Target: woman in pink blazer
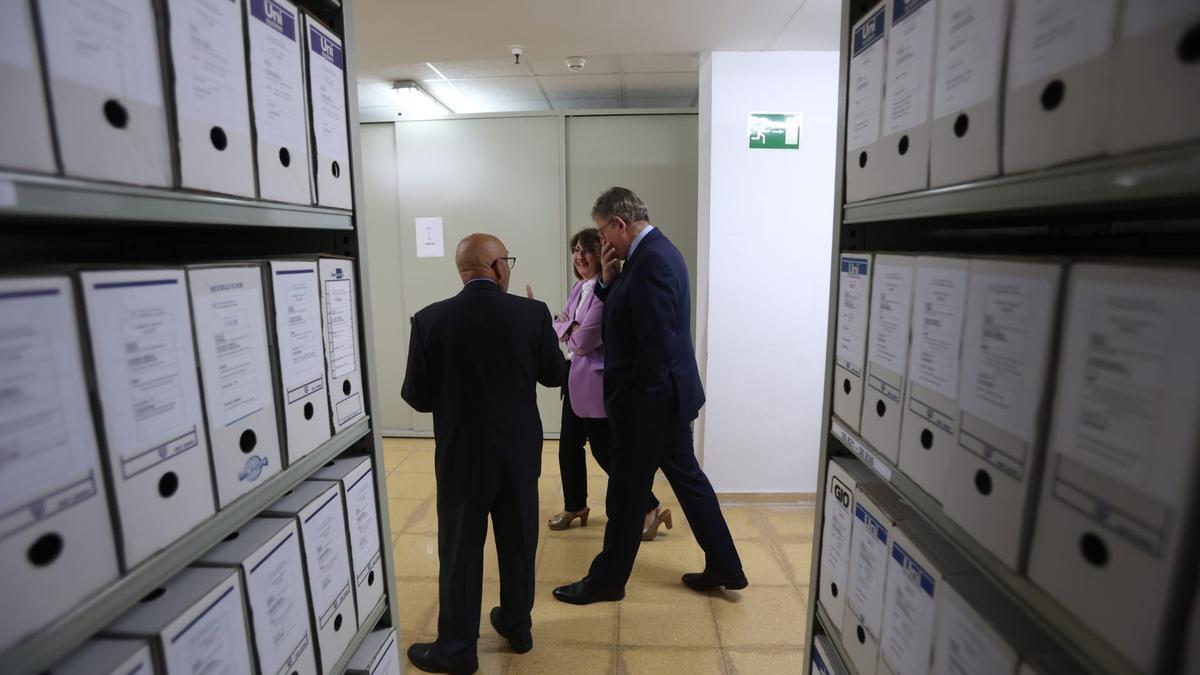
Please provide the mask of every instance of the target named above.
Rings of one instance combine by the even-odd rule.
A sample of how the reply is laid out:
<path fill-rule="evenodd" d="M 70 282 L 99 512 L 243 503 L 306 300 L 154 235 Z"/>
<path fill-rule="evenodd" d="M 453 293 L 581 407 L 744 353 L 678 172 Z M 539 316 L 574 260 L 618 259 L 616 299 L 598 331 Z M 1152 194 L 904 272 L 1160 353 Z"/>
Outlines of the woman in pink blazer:
<path fill-rule="evenodd" d="M 559 458 L 565 504 L 565 510 L 551 517 L 548 524 L 551 530 L 566 530 L 577 517 L 586 527 L 590 511 L 587 505 L 587 477 L 584 444 L 589 441 L 596 462 L 608 473 L 611 454 L 612 435 L 604 408 L 603 386 L 604 352 L 601 334 L 604 304 L 593 293 L 599 280 L 601 241 L 596 229 L 588 228 L 575 234 L 570 241 L 573 272 L 577 278 L 561 314 L 554 320 L 554 329 L 567 350 L 570 367 L 567 385 L 563 387 L 563 403 Z M 660 524 L 672 527 L 670 509 L 660 509 L 658 500 L 651 493 L 643 533 L 644 541 L 656 537 Z"/>

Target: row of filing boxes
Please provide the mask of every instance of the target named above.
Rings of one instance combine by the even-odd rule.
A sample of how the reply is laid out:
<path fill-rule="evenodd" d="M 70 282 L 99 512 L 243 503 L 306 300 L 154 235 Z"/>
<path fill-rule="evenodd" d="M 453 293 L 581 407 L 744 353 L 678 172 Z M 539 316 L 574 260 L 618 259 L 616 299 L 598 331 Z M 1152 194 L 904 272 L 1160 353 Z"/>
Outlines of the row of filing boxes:
<path fill-rule="evenodd" d="M 159 187 L 176 187 L 284 202 L 352 209 L 343 43 L 328 27 L 287 0 L 102 0 L 10 0 L 0 7 L 0 77 L 4 93 L 0 108 L 5 123 L 0 131 L 0 167 L 81 178 Z"/>
<path fill-rule="evenodd" d="M 1137 261 L 1067 262 L 1059 260 L 972 258 L 845 253 L 841 257 L 834 413 L 939 504 L 945 515 L 1013 571 L 1024 574 L 1121 651 L 1137 666 L 1148 671 L 1164 657 L 1157 640 L 1177 602 L 1171 590 L 1195 567 L 1185 537 L 1199 513 L 1192 483 L 1200 464 L 1200 354 L 1200 273 L 1193 264 L 1142 266 Z"/>
<path fill-rule="evenodd" d="M 1200 53 L 1200 5 L 1190 0 L 885 0 L 854 25 L 852 34 L 846 144 L 846 198 L 848 202 L 1032 170 L 1103 154 L 1118 154 L 1200 137 L 1200 89 L 1194 86 Z"/>
<path fill-rule="evenodd" d="M 956 675 L 967 673 L 974 675 L 1076 675 L 1079 671 L 1051 640 L 1034 628 L 1008 597 L 978 575 L 968 561 L 862 463 L 850 458 L 833 458 L 827 468 L 827 493 L 823 531 L 818 601 L 832 624 L 830 634 L 817 644 L 820 653 L 813 653 L 814 672 L 847 673 L 826 640 L 839 640 L 857 675 Z"/>
<path fill-rule="evenodd" d="M 0 506 L 0 597 L 26 611 L 0 615 L 0 651 L 61 615 L 281 471 L 365 416 L 358 348 L 358 325 L 353 260 L 324 257 L 192 266 L 186 268 L 88 269 L 69 274 L 49 271 L 0 278 Z"/>
<path fill-rule="evenodd" d="M 47 673 L 51 675 L 127 675 L 136 664 L 152 675 L 206 675 L 212 673 L 242 673 L 312 675 L 330 673 L 348 649 L 352 639 L 384 597 L 371 461 L 369 456 L 348 455 L 338 459 L 229 536 L 185 570 L 152 593 Z M 349 672 L 400 673 L 394 629 L 374 631 L 351 659 Z"/>

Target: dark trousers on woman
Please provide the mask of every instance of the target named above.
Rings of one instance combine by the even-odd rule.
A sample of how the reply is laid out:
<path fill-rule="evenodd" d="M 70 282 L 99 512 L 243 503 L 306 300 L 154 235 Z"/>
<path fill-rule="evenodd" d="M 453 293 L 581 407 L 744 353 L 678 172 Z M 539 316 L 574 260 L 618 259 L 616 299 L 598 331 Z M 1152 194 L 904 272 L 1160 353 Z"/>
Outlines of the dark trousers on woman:
<path fill-rule="evenodd" d="M 612 431 L 607 418 L 580 418 L 573 412 L 568 387 L 565 383 L 563 387 L 563 403 L 560 438 L 559 460 L 566 511 L 579 511 L 587 507 L 587 474 L 584 448 L 585 442 L 590 443 L 593 456 L 605 473 L 609 473 L 611 463 Z M 660 505 L 652 492 L 645 511 L 649 512 Z"/>

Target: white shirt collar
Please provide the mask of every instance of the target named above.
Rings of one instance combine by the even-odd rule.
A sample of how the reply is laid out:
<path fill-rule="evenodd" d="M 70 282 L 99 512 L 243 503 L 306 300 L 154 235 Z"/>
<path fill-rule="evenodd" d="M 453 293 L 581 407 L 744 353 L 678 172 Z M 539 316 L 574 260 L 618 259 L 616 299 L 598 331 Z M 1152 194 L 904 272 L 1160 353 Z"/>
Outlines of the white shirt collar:
<path fill-rule="evenodd" d="M 655 229 L 653 225 L 646 224 L 648 225 L 636 235 L 630 246 L 626 259 L 627 260 L 631 258 L 640 243 L 651 231 Z"/>

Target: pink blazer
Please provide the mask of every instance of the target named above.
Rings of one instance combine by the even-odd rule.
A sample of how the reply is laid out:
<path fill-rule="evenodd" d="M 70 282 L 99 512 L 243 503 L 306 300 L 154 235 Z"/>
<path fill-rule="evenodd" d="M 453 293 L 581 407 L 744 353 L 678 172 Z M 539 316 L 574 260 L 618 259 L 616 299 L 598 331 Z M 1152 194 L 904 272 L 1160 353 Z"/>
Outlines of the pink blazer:
<path fill-rule="evenodd" d="M 560 340 L 573 352 L 568 381 L 572 409 L 580 418 L 605 418 L 603 389 L 604 351 L 601 334 L 604 303 L 593 294 L 589 295 L 577 314 L 577 321 L 554 321 L 554 328 Z M 576 305 L 583 288 L 583 281 L 576 281 L 562 310 L 569 315 Z"/>

